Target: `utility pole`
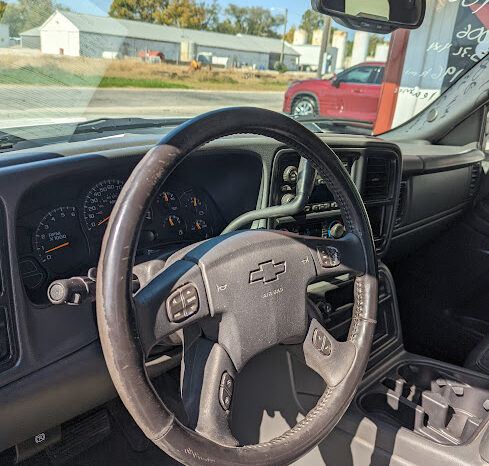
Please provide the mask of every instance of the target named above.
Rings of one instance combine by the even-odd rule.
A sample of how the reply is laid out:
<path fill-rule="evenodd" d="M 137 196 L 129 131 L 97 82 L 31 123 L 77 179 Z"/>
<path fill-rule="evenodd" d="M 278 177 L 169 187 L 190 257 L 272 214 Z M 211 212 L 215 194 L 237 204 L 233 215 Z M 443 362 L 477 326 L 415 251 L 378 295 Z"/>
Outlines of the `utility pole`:
<path fill-rule="evenodd" d="M 280 63 L 283 63 L 284 55 L 285 39 L 287 24 L 287 20 L 288 10 L 289 9 L 285 8 L 284 22 L 284 26 L 281 51 L 280 59 Z"/>
<path fill-rule="evenodd" d="M 327 46 L 328 46 L 331 24 L 331 16 L 325 16 L 324 18 L 322 38 L 319 55 L 318 67 L 316 77 L 321 80 L 322 75 L 322 71 L 324 59 L 324 55 L 327 51 Z"/>

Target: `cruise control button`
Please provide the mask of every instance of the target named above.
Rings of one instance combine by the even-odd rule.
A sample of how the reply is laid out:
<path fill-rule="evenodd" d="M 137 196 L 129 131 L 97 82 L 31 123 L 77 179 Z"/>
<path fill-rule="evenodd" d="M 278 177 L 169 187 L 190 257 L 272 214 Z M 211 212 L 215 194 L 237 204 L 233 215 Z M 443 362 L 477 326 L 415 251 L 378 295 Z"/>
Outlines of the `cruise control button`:
<path fill-rule="evenodd" d="M 320 329 L 316 328 L 313 333 L 312 340 L 313 345 L 322 355 L 329 356 L 331 353 L 331 344 L 328 338 L 324 332 Z"/>
<path fill-rule="evenodd" d="M 234 386 L 234 379 L 230 376 L 228 372 L 224 372 L 221 378 L 219 390 L 219 401 L 222 407 L 225 411 L 229 410 L 231 404 Z"/>
<path fill-rule="evenodd" d="M 224 387 L 220 386 L 219 389 L 219 401 L 221 405 L 221 406 L 225 411 L 229 410 L 231 403 L 231 396 L 226 390 Z"/>
<path fill-rule="evenodd" d="M 184 319 L 185 317 L 183 300 L 181 295 L 180 290 L 176 290 L 168 297 L 167 302 L 167 313 L 168 317 L 171 322 L 178 322 Z"/>
<path fill-rule="evenodd" d="M 326 268 L 330 268 L 338 266 L 341 262 L 340 253 L 338 249 L 332 246 L 327 246 L 325 247 L 317 247 L 319 261 L 322 267 Z"/>
<path fill-rule="evenodd" d="M 228 392 L 232 394 L 234 385 L 234 381 L 232 377 L 226 372 L 225 371 L 222 375 L 221 381 L 220 385 L 224 387 L 228 390 Z"/>
<path fill-rule="evenodd" d="M 197 312 L 199 307 L 199 302 L 198 293 L 196 287 L 191 284 L 187 284 L 174 291 L 168 298 L 166 303 L 167 313 L 170 322 L 179 322 L 189 317 Z"/>
<path fill-rule="evenodd" d="M 199 303 L 198 294 L 196 289 L 194 285 L 189 284 L 184 286 L 180 289 L 183 302 L 184 310 L 186 318 L 187 317 L 197 312 Z"/>

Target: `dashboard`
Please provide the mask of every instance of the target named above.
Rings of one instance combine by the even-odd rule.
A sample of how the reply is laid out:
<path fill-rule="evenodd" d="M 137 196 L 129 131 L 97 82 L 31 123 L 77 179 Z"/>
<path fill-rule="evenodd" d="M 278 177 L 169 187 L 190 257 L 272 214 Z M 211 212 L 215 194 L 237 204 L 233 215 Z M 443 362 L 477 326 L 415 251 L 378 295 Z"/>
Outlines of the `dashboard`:
<path fill-rule="evenodd" d="M 100 348 L 93 302 L 86 301 L 76 306 L 65 304 L 53 305 L 47 300 L 46 289 L 53 280 L 83 275 L 97 265 L 102 238 L 118 195 L 138 161 L 162 136 L 127 134 L 116 140 L 110 138 L 46 147 L 42 151 L 3 155 L 0 161 L 0 404 L 5 407 L 0 424 L 0 451 L 28 438 L 46 428 L 58 425 L 105 402 L 115 395 Z M 184 246 L 218 234 L 234 219 L 248 211 L 289 202 L 294 199 L 300 155 L 282 144 L 263 137 L 240 136 L 212 142 L 187 158 L 161 187 L 146 214 L 141 230 L 136 263 L 167 255 Z M 339 156 L 363 198 L 370 220 L 379 259 L 391 251 L 393 238 L 406 250 L 405 242 L 420 236 L 417 229 L 420 207 L 437 209 L 425 194 L 440 173 L 428 173 L 419 163 L 418 146 L 402 150 L 414 152 L 411 157 L 402 156 L 398 145 L 373 137 L 320 134 Z M 284 229 L 307 235 L 335 237 L 342 224 L 341 214 L 335 200 L 320 177 L 316 177 L 311 198 L 303 211 L 296 215 L 254 222 L 253 228 Z M 444 209 L 467 209 L 477 192 L 471 186 L 475 167 L 480 171 L 481 154 L 472 154 L 471 158 L 456 158 L 457 166 L 450 166 L 450 186 L 445 185 L 439 204 Z M 12 430 L 11 419 L 30 419 Z"/>
<path fill-rule="evenodd" d="M 32 188 L 25 196 L 20 207 L 16 230 L 20 272 L 28 296 L 33 302 L 41 304 L 46 302 L 46 288 L 54 280 L 80 274 L 87 275 L 87 271 L 97 264 L 105 231 L 114 205 L 134 165 L 130 164 L 105 173 L 93 172 L 53 179 Z M 140 234 L 136 260 L 143 260 L 161 251 L 175 249 L 187 244 L 203 240 L 220 233 L 226 224 L 226 215 L 217 204 L 212 194 L 229 179 L 232 173 L 222 173 L 222 166 L 215 166 L 212 161 L 207 167 L 201 167 L 201 161 L 194 162 L 190 171 L 184 165 L 161 188 L 145 215 Z M 260 179 L 257 172 L 247 190 L 251 197 L 248 202 L 235 198 L 238 194 L 228 193 L 226 200 L 233 199 L 236 205 L 242 205 L 240 210 L 255 209 Z M 225 176 L 217 186 L 215 176 L 206 176 L 217 171 Z M 212 186 L 205 186 L 212 179 Z M 226 202 L 219 203 L 226 208 Z M 196 179 L 197 172 L 202 176 Z"/>

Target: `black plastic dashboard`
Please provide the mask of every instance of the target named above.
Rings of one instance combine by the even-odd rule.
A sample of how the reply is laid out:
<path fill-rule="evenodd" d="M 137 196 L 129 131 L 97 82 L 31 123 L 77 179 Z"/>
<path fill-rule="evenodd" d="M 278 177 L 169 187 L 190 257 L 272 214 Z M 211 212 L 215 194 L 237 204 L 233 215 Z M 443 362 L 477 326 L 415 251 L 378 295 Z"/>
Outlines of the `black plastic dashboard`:
<path fill-rule="evenodd" d="M 99 343 L 93 303 L 85 302 L 78 306 L 50 305 L 45 298 L 46 287 L 52 279 L 82 274 L 97 264 L 101 235 L 119 186 L 150 147 L 160 139 L 158 135 L 126 135 L 115 140 L 108 139 L 52 146 L 41 152 L 7 155 L 0 160 L 0 207 L 5 210 L 0 217 L 0 333 L 0 341 L 8 341 L 4 359 L 0 350 L 0 405 L 6 407 L 0 420 L 0 451 L 45 429 L 57 425 L 116 396 L 105 367 Z M 219 233 L 232 220 L 247 211 L 281 203 L 283 196 L 295 192 L 293 179 L 284 179 L 285 169 L 298 164 L 299 155 L 271 139 L 256 137 L 233 137 L 213 142 L 188 158 L 162 187 L 152 206 L 142 230 L 137 260 L 143 261 L 163 252 L 170 252 L 188 243 Z M 396 144 L 369 137 L 323 134 L 322 138 L 337 152 L 363 196 L 370 218 L 379 257 L 388 252 L 392 236 L 399 232 L 398 218 L 402 167 L 401 152 Z M 328 235 L 333 222 L 341 222 L 341 215 L 332 196 L 317 179 L 317 186 L 309 205 L 297 216 L 256 223 L 256 227 L 284 228 L 304 234 Z M 470 184 L 470 167 L 482 160 L 479 152 L 478 158 L 465 165 L 462 177 Z M 63 251 L 63 260 L 47 259 L 46 255 Z M 416 210 L 411 193 L 404 209 Z M 27 420 L 12 429 L 11 418 Z M 42 237 L 44 229 L 54 238 L 51 243 Z M 415 187 L 412 174 L 403 175 Z M 460 201 L 467 207 L 472 195 Z M 415 176 L 425 176 L 422 166 Z M 408 227 L 406 216 L 402 227 Z M 170 217 L 177 228 L 169 224 Z M 71 243 L 51 251 L 64 243 Z"/>
<path fill-rule="evenodd" d="M 100 170 L 74 171 L 68 170 L 61 176 L 49 177 L 27 191 L 20 202 L 16 227 L 17 248 L 20 272 L 28 297 L 35 303 L 42 304 L 47 302 L 46 289 L 53 280 L 86 274 L 89 269 L 97 264 L 102 240 L 112 209 L 123 186 L 134 166 L 134 162 L 113 163 L 114 167 Z M 175 248 L 219 234 L 232 216 L 255 208 L 261 177 L 261 167 L 257 159 L 245 154 L 228 154 L 224 163 L 221 155 L 187 160 L 163 186 L 146 214 L 140 235 L 137 260 L 142 260 L 162 249 Z M 234 188 L 242 186 L 239 192 Z"/>

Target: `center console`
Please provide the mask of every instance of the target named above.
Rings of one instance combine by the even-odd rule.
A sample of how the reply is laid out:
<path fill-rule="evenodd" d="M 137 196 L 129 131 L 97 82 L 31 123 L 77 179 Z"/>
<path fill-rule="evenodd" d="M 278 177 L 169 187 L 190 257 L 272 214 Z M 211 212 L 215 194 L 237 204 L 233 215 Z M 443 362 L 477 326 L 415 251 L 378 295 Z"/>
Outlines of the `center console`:
<path fill-rule="evenodd" d="M 404 428 L 437 443 L 445 445 L 458 445 L 470 441 L 480 430 L 484 423 L 489 417 L 489 381 L 487 377 L 470 374 L 454 368 L 427 361 L 423 362 L 403 362 L 389 370 L 378 382 L 371 385 L 358 396 L 358 404 L 361 410 L 372 419 L 387 423 L 398 428 Z"/>
<path fill-rule="evenodd" d="M 368 213 L 373 233 L 377 254 L 381 257 L 387 248 L 391 237 L 397 211 L 397 200 L 400 183 L 401 162 L 399 153 L 384 142 L 365 147 L 332 147 L 359 190 Z M 343 222 L 337 202 L 321 177 L 317 173 L 309 201 L 302 212 L 293 217 L 286 217 L 270 220 L 269 228 L 284 229 L 300 234 L 327 237 L 337 237 L 338 232 L 344 232 Z M 295 198 L 300 158 L 299 154 L 293 150 L 286 149 L 278 152 L 275 158 L 272 170 L 272 179 L 269 205 L 285 205 Z"/>
<path fill-rule="evenodd" d="M 382 147 L 342 148 L 333 147 L 362 196 L 370 219 L 379 261 L 379 300 L 377 324 L 365 377 L 354 400 L 338 425 L 318 449 L 325 464 L 426 464 L 426 457 L 434 464 L 489 464 L 489 378 L 478 373 L 406 352 L 403 347 L 395 287 L 391 274 L 380 261 L 389 244 L 392 228 L 399 214 L 396 201 L 399 191 L 399 160 L 394 152 Z M 343 220 L 335 200 L 320 177 L 316 175 L 311 197 L 303 212 L 296 216 L 276 219 L 268 226 L 279 229 L 285 229 L 304 235 L 337 238 L 344 233 Z M 347 338 L 353 307 L 353 279 L 347 275 L 326 282 L 313 283 L 307 290 L 316 317 L 337 340 L 343 341 Z M 299 411 L 305 414 L 315 406 L 324 391 L 324 381 L 307 367 L 298 355 L 291 352 L 289 358 L 289 373 Z M 293 199 L 300 157 L 295 151 L 287 150 L 278 153 L 273 169 L 271 205 L 286 204 Z"/>

